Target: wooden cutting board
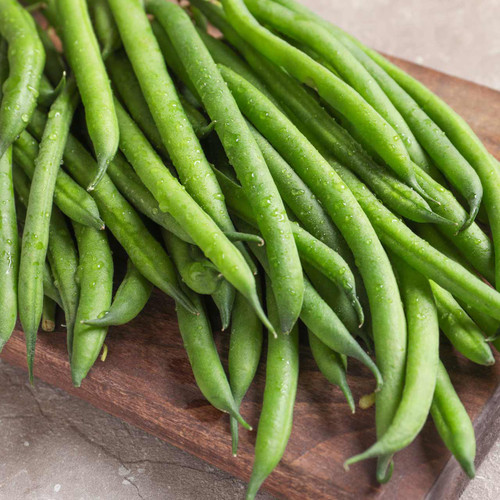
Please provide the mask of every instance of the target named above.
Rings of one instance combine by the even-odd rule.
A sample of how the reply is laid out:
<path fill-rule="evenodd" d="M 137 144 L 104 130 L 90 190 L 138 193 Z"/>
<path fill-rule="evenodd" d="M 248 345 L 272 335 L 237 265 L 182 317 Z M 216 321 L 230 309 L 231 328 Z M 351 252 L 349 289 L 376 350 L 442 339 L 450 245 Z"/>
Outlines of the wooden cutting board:
<path fill-rule="evenodd" d="M 125 326 L 111 329 L 106 342 L 109 348 L 107 360 L 98 362 L 80 389 L 72 388 L 66 354 L 64 334 L 40 334 L 36 352 L 35 373 L 37 377 L 74 395 L 245 480 L 249 478 L 255 434 L 242 431 L 238 458 L 232 456 L 227 416 L 212 408 L 204 399 L 196 387 L 177 327 L 173 302 L 157 291 L 139 318 Z M 401 499 L 432 498 L 456 498 L 468 480 L 447 451 L 430 421 L 412 445 L 397 455 L 395 471 L 390 483 L 382 488 L 374 481 L 374 460 L 353 466 L 349 472 L 344 471 L 342 464 L 345 459 L 367 448 L 375 439 L 373 409 L 359 410 L 352 416 L 339 390 L 328 384 L 317 370 L 307 347 L 302 347 L 301 369 L 292 435 L 282 462 L 265 484 L 265 488 L 282 498 L 296 499 L 371 498 Z M 475 366 L 444 346 L 442 356 L 463 402 L 475 423 L 478 442 L 478 466 L 498 435 L 500 428 L 500 393 L 497 389 L 500 379 L 500 364 L 488 368 Z M 484 87 L 397 59 L 398 64 L 421 80 L 454 107 L 472 126 L 493 154 L 500 158 L 500 93 Z M 264 370 L 262 366 L 242 407 L 242 415 L 256 427 L 264 383 Z M 353 360 L 349 367 L 349 381 L 356 399 L 374 389 L 373 378 Z M 26 368 L 23 334 L 17 329 L 1 354 L 3 360 Z M 215 334 L 223 359 L 227 359 L 228 333 Z"/>

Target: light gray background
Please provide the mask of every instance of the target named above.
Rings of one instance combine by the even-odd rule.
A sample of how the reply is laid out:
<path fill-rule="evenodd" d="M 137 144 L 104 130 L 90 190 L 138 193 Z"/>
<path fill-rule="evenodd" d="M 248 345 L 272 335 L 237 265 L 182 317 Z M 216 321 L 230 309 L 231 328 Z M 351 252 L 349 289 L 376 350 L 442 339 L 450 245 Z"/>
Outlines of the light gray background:
<path fill-rule="evenodd" d="M 29 386 L 24 372 L 0 362 L 0 500 L 34 499 L 95 500 L 162 499 L 191 500 L 197 499 L 218 500 L 243 498 L 244 484 L 209 465 L 118 420 L 63 392 L 38 381 L 34 389 Z M 337 23 L 376 49 L 480 83 L 500 89 L 500 0 L 349 0 L 312 0 L 307 3 L 325 17 Z M 464 500 L 478 499 L 485 500 L 500 498 L 500 444 L 497 443 L 462 496 Z M 264 493 L 261 498 L 272 498 Z"/>

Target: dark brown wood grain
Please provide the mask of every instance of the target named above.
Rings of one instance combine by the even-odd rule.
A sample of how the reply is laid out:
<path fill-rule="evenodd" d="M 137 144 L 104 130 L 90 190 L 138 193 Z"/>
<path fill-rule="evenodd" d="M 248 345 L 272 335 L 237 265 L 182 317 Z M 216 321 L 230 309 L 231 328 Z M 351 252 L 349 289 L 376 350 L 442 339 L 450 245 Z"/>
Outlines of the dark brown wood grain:
<path fill-rule="evenodd" d="M 63 334 L 40 334 L 36 351 L 35 374 L 41 379 L 57 386 L 243 479 L 249 478 L 255 433 L 242 432 L 238 459 L 232 457 L 227 416 L 212 408 L 204 399 L 196 387 L 178 330 L 172 301 L 157 291 L 141 316 L 128 325 L 111 329 L 106 342 L 110 351 L 105 363 L 98 361 L 80 389 L 72 388 Z M 344 471 L 342 464 L 345 459 L 367 448 L 375 439 L 373 408 L 351 415 L 339 390 L 329 385 L 316 369 L 307 348 L 303 348 L 300 377 L 292 436 L 281 464 L 265 484 L 265 488 L 282 498 L 299 499 L 367 498 L 404 499 L 424 498 L 429 492 L 432 498 L 455 498 L 467 480 L 448 453 L 430 422 L 412 445 L 398 455 L 392 481 L 382 488 L 374 481 L 374 460 L 353 466 L 349 472 Z M 408 62 L 397 61 L 451 104 L 473 127 L 493 154 L 500 158 L 500 93 Z M 487 368 L 475 366 L 445 347 L 442 354 L 454 383 L 469 413 L 476 423 L 479 445 L 478 463 L 496 438 L 500 429 L 497 406 L 500 394 L 496 392 L 500 379 L 500 365 Z M 262 366 L 242 408 L 243 417 L 256 426 L 264 382 Z M 349 381 L 356 399 L 374 389 L 371 375 L 353 360 L 349 367 Z M 25 351 L 22 333 L 17 330 L 2 352 L 1 357 L 12 364 L 25 367 Z M 217 332 L 216 337 L 224 360 L 227 353 L 228 335 Z"/>

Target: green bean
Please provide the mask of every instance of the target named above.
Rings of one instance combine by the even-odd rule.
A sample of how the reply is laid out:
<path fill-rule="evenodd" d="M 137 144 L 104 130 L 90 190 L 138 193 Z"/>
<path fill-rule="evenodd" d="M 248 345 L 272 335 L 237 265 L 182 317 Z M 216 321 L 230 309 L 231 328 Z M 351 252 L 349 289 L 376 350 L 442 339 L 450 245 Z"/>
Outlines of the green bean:
<path fill-rule="evenodd" d="M 177 313 L 179 328 L 197 385 L 204 396 L 215 408 L 228 413 L 247 429 L 252 429 L 242 418 L 232 395 L 230 386 L 219 357 L 213 337 L 210 324 L 201 299 L 195 294 L 186 290 L 186 292 L 201 314 L 193 315 L 177 303 Z"/>
<path fill-rule="evenodd" d="M 243 0 L 223 0 L 222 4 L 230 23 L 238 26 L 240 34 L 263 54 L 278 65 L 282 66 L 292 75 L 300 81 L 317 89 L 320 96 L 350 120 L 360 133 L 395 172 L 404 181 L 420 193 L 426 196 L 415 177 L 415 166 L 396 132 L 356 91 L 325 68 L 305 54 L 279 38 L 257 23 L 245 6 Z"/>
<path fill-rule="evenodd" d="M 473 275 L 461 266 L 437 251 L 417 236 L 403 223 L 392 214 L 350 171 L 330 157 L 325 158 L 329 163 L 325 166 L 325 160 L 298 132 L 288 119 L 277 110 L 264 96 L 228 69 L 221 69 L 241 109 L 266 138 L 274 145 L 308 184 L 335 222 L 351 247 L 363 276 L 363 266 L 361 258 L 354 251 L 354 245 L 368 241 L 368 249 L 379 238 L 395 253 L 417 270 L 440 285 L 461 300 L 468 302 L 478 310 L 500 320 L 500 294 Z M 378 238 L 352 238 L 353 222 L 351 211 L 358 206 L 354 200 L 344 205 L 331 199 L 327 191 L 330 185 L 325 183 L 325 179 L 337 179 L 337 174 L 345 183 L 338 191 L 346 193 L 352 192 L 376 230 Z M 366 288 L 370 285 L 374 285 L 373 280 L 364 279 Z M 341 214 L 339 210 L 349 208 L 349 212 Z M 351 237 L 343 232 L 344 227 Z M 304 170 L 306 160 L 308 169 Z M 376 309 L 372 307 L 372 315 Z"/>
<path fill-rule="evenodd" d="M 142 275 L 160 289 L 180 302 L 184 303 L 186 308 L 196 313 L 195 309 L 179 288 L 175 271 L 170 260 L 158 241 L 152 236 L 137 213 L 120 194 L 106 174 L 92 194 L 106 225 L 125 250 L 132 261 Z M 96 164 L 89 152 L 70 134 L 68 138 L 64 154 L 65 166 L 80 185 L 84 186 L 88 184 L 97 169 Z M 44 115 L 36 111 L 30 126 L 35 135 L 40 136 L 43 130 L 45 119 Z"/>
<path fill-rule="evenodd" d="M 46 260 L 44 267 L 43 276 L 43 288 L 44 296 L 50 298 L 55 302 L 62 307 L 62 301 L 59 292 L 54 283 L 50 266 Z"/>
<path fill-rule="evenodd" d="M 438 368 L 438 373 L 435 392 L 431 409 L 431 414 L 437 429 L 445 444 L 455 457 L 464 470 L 471 479 L 475 476 L 474 460 L 476 451 L 476 442 L 472 423 L 451 382 L 444 365 L 440 362 Z"/>
<path fill-rule="evenodd" d="M 85 112 L 87 127 L 96 154 L 98 169 L 95 177 L 89 185 L 87 190 L 93 190 L 97 185 L 106 171 L 108 165 L 115 155 L 118 148 L 119 132 L 116 115 L 113 104 L 113 97 L 110 84 L 100 52 L 97 40 L 92 27 L 87 6 L 85 0 L 61 0 L 56 3 L 58 19 L 60 24 L 65 54 L 75 75 Z"/>
<path fill-rule="evenodd" d="M 168 34 L 177 52 L 183 55 L 182 61 L 191 80 L 197 89 L 210 118 L 215 121 L 215 129 L 246 193 L 265 241 L 278 306 L 281 331 L 286 332 L 290 331 L 300 312 L 303 293 L 302 272 L 298 255 L 282 201 L 265 161 L 230 92 L 227 88 L 215 64 L 186 13 L 177 5 L 160 1 L 152 0 L 148 2 L 148 10 L 152 12 Z"/>
<path fill-rule="evenodd" d="M 343 359 L 339 354 L 328 347 L 327 345 L 320 341 L 312 331 L 308 331 L 309 344 L 314 358 L 320 371 L 327 380 L 340 388 L 346 399 L 351 412 L 355 414 L 355 403 L 350 389 L 346 379 L 346 371 Z"/>
<path fill-rule="evenodd" d="M 54 45 L 49 34 L 51 29 L 49 26 L 47 29 L 42 28 L 37 22 L 36 24 L 37 32 L 42 43 L 46 56 L 45 60 L 44 75 L 42 75 L 42 82 L 46 74 L 51 84 L 55 87 L 60 83 L 64 72 L 64 63 L 61 55 L 57 50 Z"/>
<path fill-rule="evenodd" d="M 102 348 L 107 331 L 107 326 L 95 326 L 82 323 L 85 319 L 99 316 L 110 308 L 112 296 L 113 268 L 112 255 L 105 232 L 75 224 L 74 225 L 80 258 L 78 272 L 80 295 L 74 331 L 73 348 L 71 358 L 71 374 L 74 387 L 79 387 L 96 360 Z"/>
<path fill-rule="evenodd" d="M 76 222 L 93 227 L 98 230 L 103 228 L 104 224 L 100 217 L 98 208 L 92 197 L 69 176 L 63 170 L 59 168 L 57 174 L 56 182 L 54 192 L 54 202 L 63 213 Z M 14 157 L 16 164 L 20 166 L 28 177 L 32 180 L 35 170 L 35 163 L 39 153 L 39 144 L 25 129 L 14 144 Z"/>
<path fill-rule="evenodd" d="M 439 359 L 439 333 L 438 316 L 431 289 L 428 280 L 395 257 L 393 261 L 397 271 L 408 324 L 408 352 L 405 382 L 400 404 L 389 427 L 376 443 L 362 453 L 347 460 L 344 465 L 345 467 L 365 459 L 380 456 L 389 456 L 409 445 L 414 440 L 427 420 L 433 397 L 436 382 Z"/>
<path fill-rule="evenodd" d="M 189 9 L 193 18 L 194 23 L 199 30 L 202 31 L 206 32 L 208 28 L 208 21 L 204 14 L 197 8 L 194 6 L 190 5 Z"/>
<path fill-rule="evenodd" d="M 118 50 L 121 46 L 121 41 L 119 32 L 108 4 L 106 0 L 90 0 L 88 3 L 90 13 L 97 38 L 101 46 L 102 59 L 105 60 L 114 52 Z"/>
<path fill-rule="evenodd" d="M 49 235 L 50 218 L 53 204 L 53 195 L 67 137 L 78 99 L 75 82 L 71 79 L 51 107 L 41 140 L 32 180 L 23 235 L 19 267 L 19 288 L 18 299 L 20 320 L 25 334 L 29 377 L 33 381 L 33 367 L 37 330 L 41 319 L 43 303 L 43 283 L 42 279 L 43 269 L 42 265 L 46 258 Z"/>
<path fill-rule="evenodd" d="M 215 292 L 221 282 L 219 271 L 214 266 L 210 261 L 206 259 L 198 247 L 189 244 L 184 242 L 172 234 L 170 234 L 166 231 L 162 231 L 163 237 L 169 254 L 173 260 L 176 267 L 184 283 L 192 290 L 199 294 L 205 294 L 209 295 Z"/>
<path fill-rule="evenodd" d="M 263 403 L 258 425 L 255 449 L 255 457 L 251 477 L 247 488 L 246 499 L 249 500 L 255 497 L 262 483 L 277 465 L 282 457 L 292 430 L 293 412 L 296 394 L 299 371 L 299 357 L 298 326 L 295 325 L 289 335 L 280 335 L 276 337 L 270 333 L 268 337 L 268 347 L 266 365 L 266 382 Z M 278 320 L 279 313 L 272 288 L 268 282 L 266 289 L 268 313 L 273 323 Z"/>
<path fill-rule="evenodd" d="M 45 62 L 45 53 L 37 33 L 34 20 L 28 12 L 24 10 L 23 6 L 15 0 L 3 0 L 0 12 L 0 35 L 8 42 L 9 75 L 3 84 L 2 92 L 3 96 L 0 108 L 0 159 L 16 138 L 26 127 L 36 106 L 40 82 Z"/>
<path fill-rule="evenodd" d="M 1 201 L 0 222 L 0 238 L 2 245 L 0 252 L 0 301 L 2 305 L 0 309 L 0 352 L 14 330 L 17 317 L 18 303 L 18 285 L 19 247 L 12 177 L 12 151 L 10 147 L 0 159 L 0 197 Z"/>
<path fill-rule="evenodd" d="M 133 169 L 119 151 L 108 167 L 107 173 L 115 185 L 123 195 L 138 211 L 142 213 L 162 227 L 171 232 L 184 241 L 189 243 L 193 243 L 192 239 L 188 235 L 170 214 L 163 212 L 159 209 L 159 205 L 150 192 L 144 185 Z"/>
<path fill-rule="evenodd" d="M 392 268 L 375 232 L 356 199 L 346 185 L 325 160 L 285 117 L 265 97 L 228 69 L 222 68 L 222 73 L 243 112 L 278 151 L 308 185 L 323 205 L 351 248 L 362 276 L 370 303 L 377 362 L 384 380 L 384 387 L 377 395 L 377 432 L 380 437 L 390 423 L 399 403 L 399 398 L 402 391 L 405 361 L 406 337 L 406 327 L 404 314 L 395 277 Z M 320 333 L 318 329 L 310 328 L 316 333 Z"/>
<path fill-rule="evenodd" d="M 116 106 L 118 113 L 121 134 L 120 147 L 138 175 L 159 203 L 160 210 L 171 213 L 201 249 L 207 258 L 211 260 L 228 281 L 245 296 L 254 306 L 265 325 L 267 321 L 258 300 L 253 275 L 244 258 L 238 250 L 224 235 L 217 225 L 200 207 L 166 168 L 138 128 L 117 101 Z"/>
<path fill-rule="evenodd" d="M 233 242 L 237 241 L 257 243 L 259 246 L 263 246 L 265 243 L 262 237 L 258 235 L 251 234 L 239 232 L 226 232 L 225 234 L 228 239 Z"/>
<path fill-rule="evenodd" d="M 231 320 L 232 312 L 232 308 L 234 303 L 235 297 L 234 291 L 227 281 L 223 280 L 220 284 L 218 288 L 211 294 L 211 296 L 219 312 L 221 320 L 221 327 L 222 331 L 226 330 L 229 326 Z M 248 257 L 246 260 L 248 261 Z"/>
<path fill-rule="evenodd" d="M 417 230 L 417 234 L 431 244 L 436 249 L 454 260 L 471 272 L 475 272 L 472 267 L 462 256 L 457 249 L 446 240 L 433 228 L 428 225 L 420 225 Z M 467 303 L 463 301 L 458 301 L 461 306 L 480 328 L 486 337 L 491 338 L 495 336 L 500 327 L 500 322 L 476 310 Z"/>
<path fill-rule="evenodd" d="M 472 361 L 479 364 L 488 366 L 494 364 L 495 362 L 491 349 L 478 327 L 460 306 L 451 294 L 432 281 L 431 282 L 432 290 L 436 299 L 436 303 L 438 310 L 440 327 L 448 339 L 456 349 L 466 357 Z"/>
<path fill-rule="evenodd" d="M 60 293 L 66 321 L 67 333 L 67 344 L 69 356 L 71 357 L 73 333 L 79 294 L 76 278 L 78 263 L 78 257 L 72 236 L 68 229 L 65 219 L 56 207 L 53 207 L 49 227 L 48 258 L 54 277 L 54 284 Z M 30 187 L 28 179 L 21 169 L 13 168 L 14 186 L 21 202 L 26 206 L 28 205 Z"/>
<path fill-rule="evenodd" d="M 240 407 L 243 399 L 255 376 L 261 355 L 263 338 L 262 325 L 250 304 L 241 294 L 236 294 L 232 315 L 228 360 L 229 378 L 231 389 L 236 405 Z M 232 439 L 232 452 L 236 457 L 238 445 L 238 422 L 232 417 L 230 423 Z"/>
<path fill-rule="evenodd" d="M 143 309 L 147 303 L 151 295 L 153 288 L 152 284 L 141 275 L 130 259 L 127 262 L 127 269 L 126 274 L 115 294 L 110 309 L 94 319 L 87 319 L 83 321 L 84 324 L 93 326 L 102 327 L 118 325 L 122 325 L 134 319 Z"/>
<path fill-rule="evenodd" d="M 318 270 L 341 288 L 348 298 L 358 317 L 358 327 L 364 323 L 364 315 L 362 307 L 357 296 L 355 278 L 347 262 L 334 250 L 314 237 L 295 222 L 290 221 L 291 228 L 300 258 L 304 263 L 308 263 Z M 218 171 L 218 179 L 225 195 L 228 206 L 247 222 L 257 227 L 256 219 L 253 213 L 247 198 L 241 187 Z"/>
<path fill-rule="evenodd" d="M 53 332 L 55 329 L 55 318 L 57 305 L 55 301 L 50 298 L 46 295 L 44 295 L 43 300 L 41 327 L 44 332 Z"/>
<path fill-rule="evenodd" d="M 427 167 L 429 160 L 401 115 L 377 83 L 359 61 L 332 35 L 326 30 L 312 21 L 296 14 L 288 9 L 270 1 L 256 0 L 245 0 L 246 4 L 252 13 L 263 22 L 270 25 L 284 34 L 314 50 L 318 54 L 339 73 L 340 77 L 358 91 L 361 95 L 398 133 L 413 161 L 419 166 L 421 162 Z"/>

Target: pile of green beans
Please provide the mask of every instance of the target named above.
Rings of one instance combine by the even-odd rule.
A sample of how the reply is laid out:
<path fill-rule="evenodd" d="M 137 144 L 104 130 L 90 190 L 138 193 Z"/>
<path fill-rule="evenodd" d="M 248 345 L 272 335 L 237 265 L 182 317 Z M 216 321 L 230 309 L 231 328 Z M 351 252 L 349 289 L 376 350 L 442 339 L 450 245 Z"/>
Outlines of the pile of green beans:
<path fill-rule="evenodd" d="M 148 321 L 148 303 L 155 287 L 175 300 L 180 337 L 200 392 L 216 408 L 228 414 L 233 456 L 237 456 L 241 433 L 256 428 L 255 457 L 246 497 L 251 500 L 281 460 L 293 430 L 293 416 L 303 350 L 308 349 L 318 371 L 344 399 L 345 418 L 356 411 L 356 395 L 349 386 L 350 363 L 357 363 L 371 381 L 375 407 L 374 444 L 345 461 L 346 470 L 361 460 L 377 458 L 374 475 L 380 483 L 389 482 L 400 452 L 414 441 L 430 416 L 444 444 L 471 478 L 475 474 L 475 431 L 439 353 L 451 350 L 471 364 L 494 365 L 500 329 L 500 264 L 500 167 L 462 118 L 426 87 L 362 43 L 293 0 L 192 0 L 184 7 L 165 0 L 33 0 L 28 11 L 18 0 L 0 0 L 0 352 L 19 324 L 25 335 L 29 380 L 34 384 L 38 332 L 66 332 L 70 374 L 75 387 L 84 386 L 100 353 L 113 355 L 113 331 L 128 322 Z M 265 359 L 265 384 L 258 423 L 244 401 Z M 213 336 L 221 329 L 228 349 L 228 371 Z M 37 25 L 31 11 L 46 19 L 50 31 Z M 225 39 L 212 36 L 211 24 L 221 31 Z"/>

